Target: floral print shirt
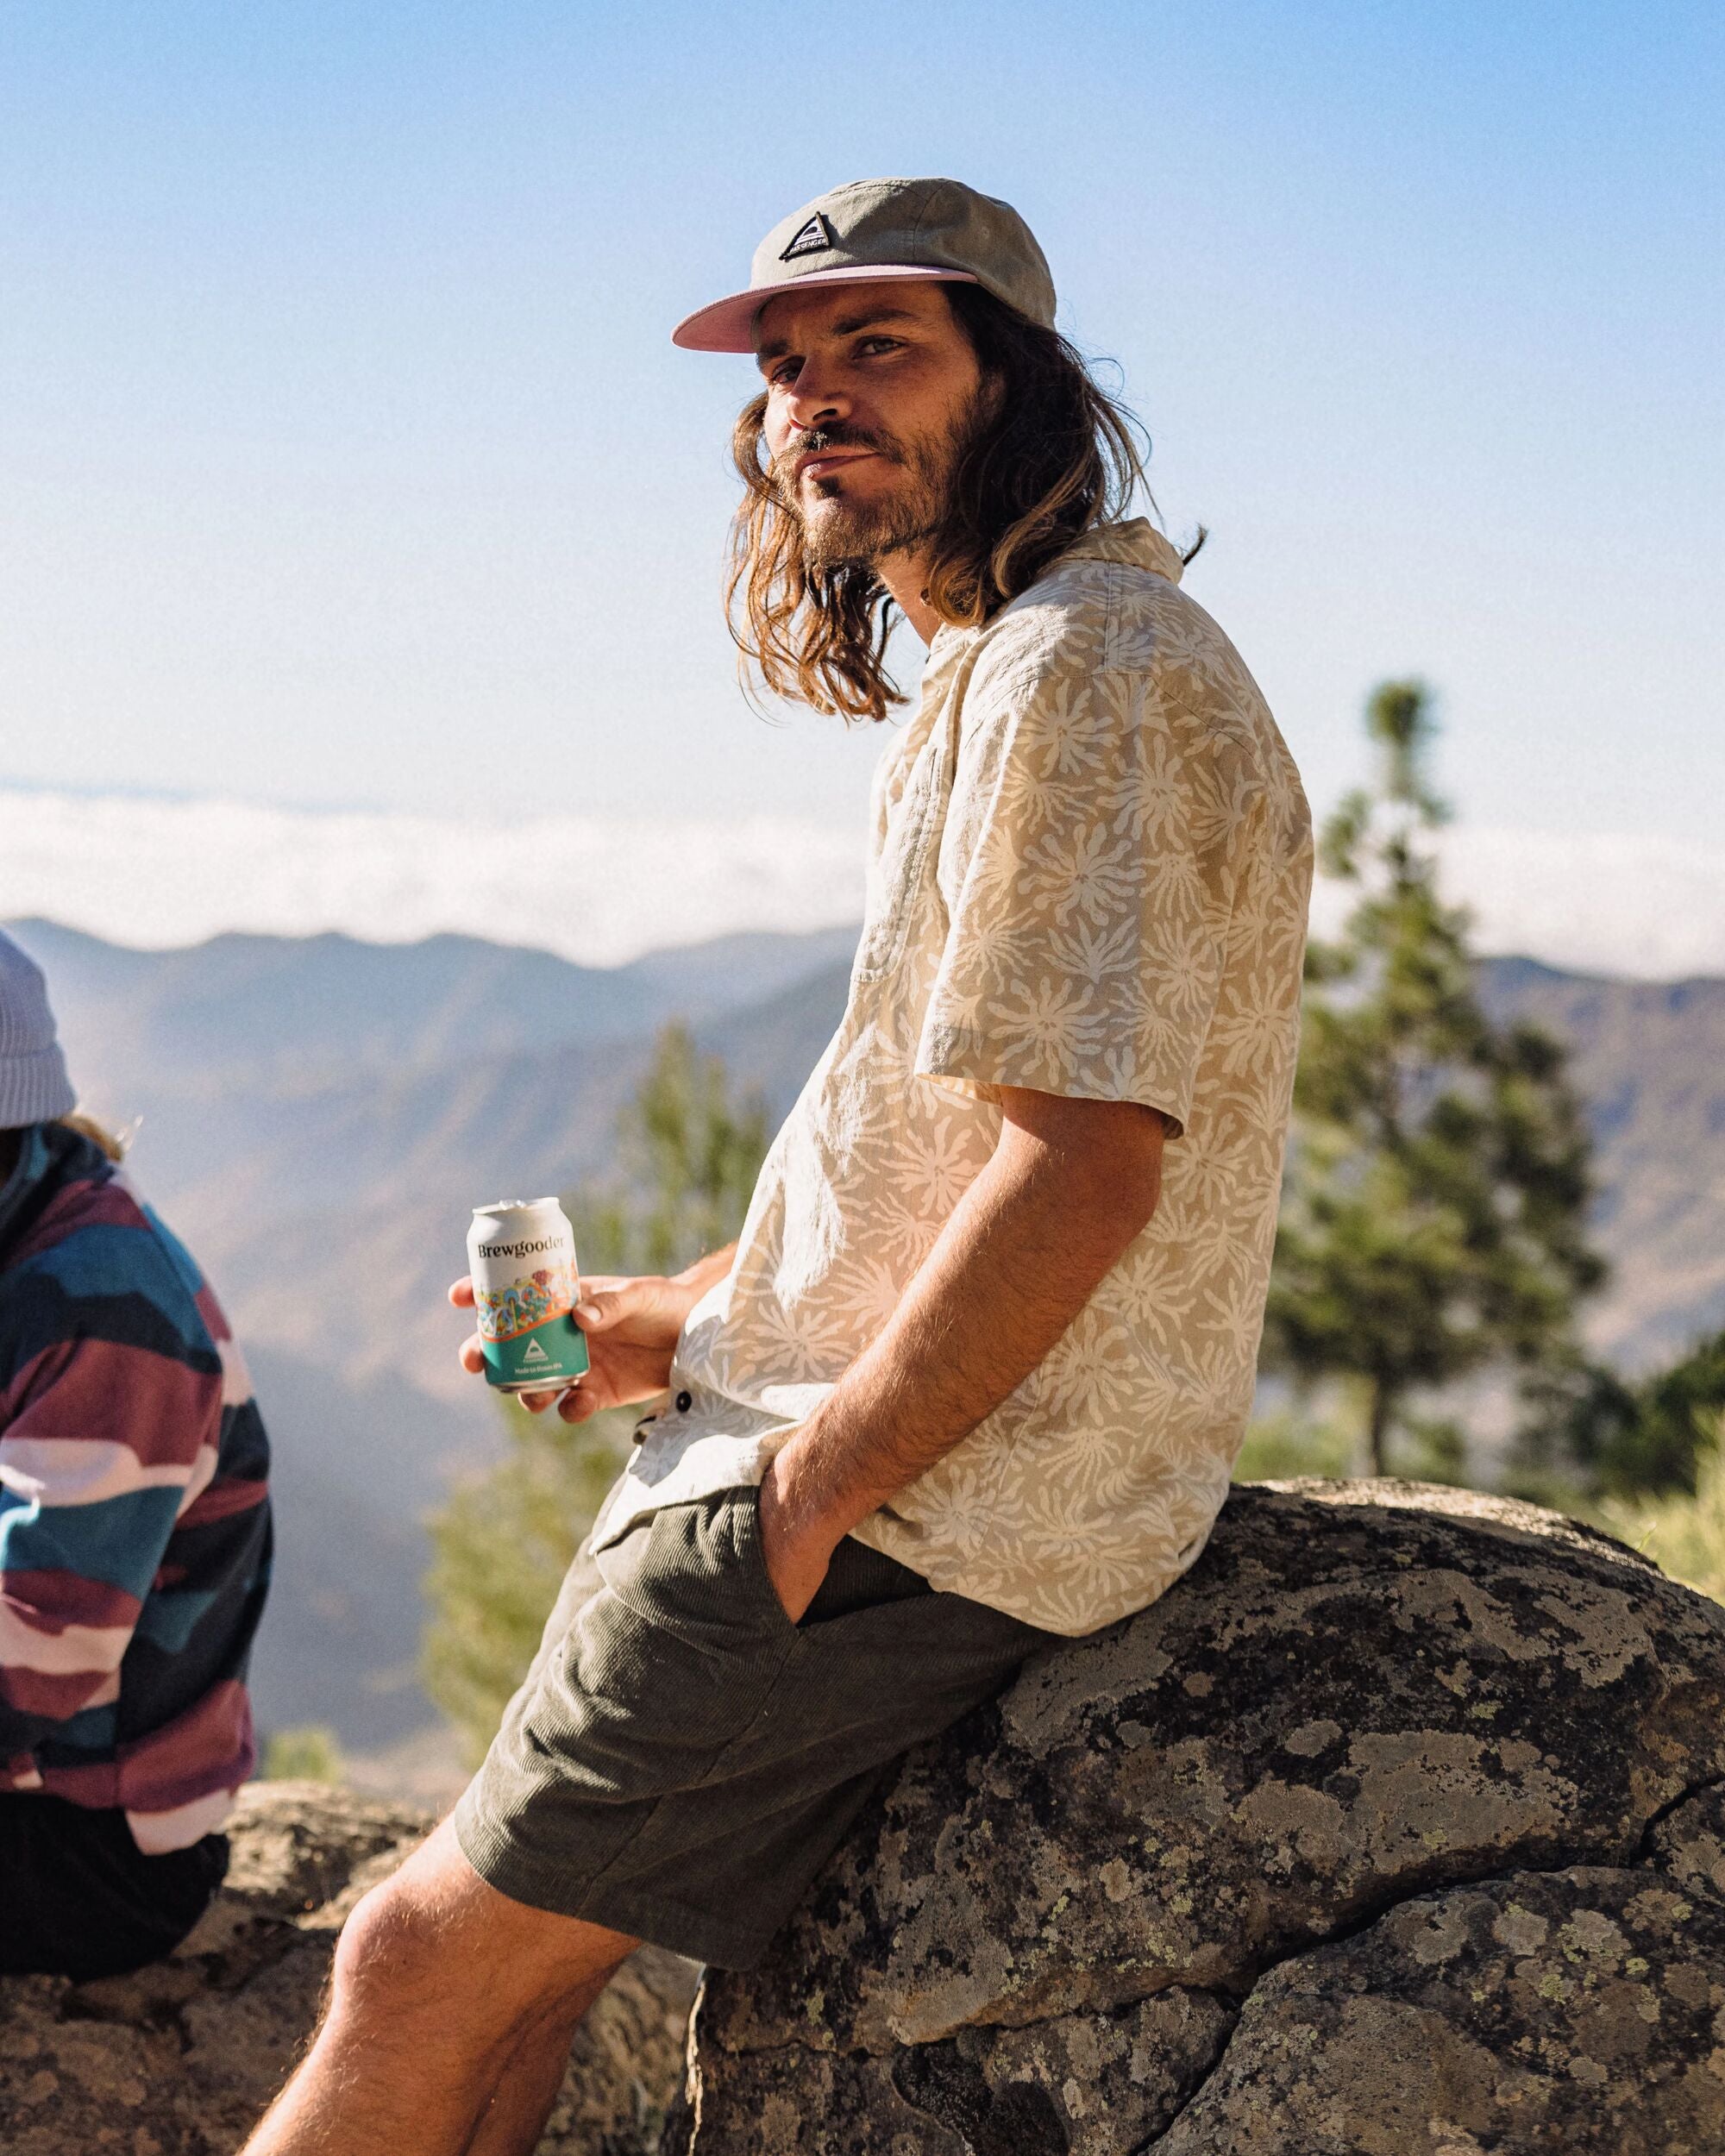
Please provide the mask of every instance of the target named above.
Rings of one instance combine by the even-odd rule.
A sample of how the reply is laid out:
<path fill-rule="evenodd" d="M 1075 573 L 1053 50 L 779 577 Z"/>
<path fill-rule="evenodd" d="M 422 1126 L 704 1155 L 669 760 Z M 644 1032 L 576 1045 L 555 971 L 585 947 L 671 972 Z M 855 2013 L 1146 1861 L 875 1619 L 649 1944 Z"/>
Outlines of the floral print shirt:
<path fill-rule="evenodd" d="M 1157 1211 L 1041 1365 L 962 1442 L 853 1532 L 930 1580 L 1059 1634 L 1081 1634 L 1152 1601 L 1196 1558 L 1222 1502 L 1252 1400 L 1295 1061 L 1312 855 L 1309 814 L 1295 766 L 1252 677 L 1216 624 L 1178 589 L 1179 557 L 1142 519 L 1092 532 L 982 630 L 941 629 L 931 649 L 917 716 L 887 747 L 874 780 L 867 912 L 844 1019 L 766 1159 L 731 1272 L 691 1312 L 673 1364 L 671 1405 L 649 1424 L 595 1534 L 602 1545 L 656 1507 L 759 1481 L 774 1451 L 876 1335 L 1000 1132 L 997 1087 L 1151 1105 L 1169 1120 Z"/>

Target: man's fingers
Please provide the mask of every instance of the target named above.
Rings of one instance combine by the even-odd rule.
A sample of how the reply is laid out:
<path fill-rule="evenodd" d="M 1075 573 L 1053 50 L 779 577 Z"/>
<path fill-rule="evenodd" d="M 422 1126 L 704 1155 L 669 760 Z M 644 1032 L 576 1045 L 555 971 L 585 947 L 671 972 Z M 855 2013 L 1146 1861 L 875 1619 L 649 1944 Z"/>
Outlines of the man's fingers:
<path fill-rule="evenodd" d="M 470 1374 L 479 1374 L 484 1368 L 481 1342 L 479 1335 L 475 1333 L 467 1337 L 461 1344 L 458 1353 L 462 1368 Z"/>
<path fill-rule="evenodd" d="M 469 1308 L 474 1307 L 474 1293 L 471 1275 L 465 1275 L 454 1282 L 448 1291 L 448 1298 L 451 1304 L 458 1307 Z"/>
<path fill-rule="evenodd" d="M 656 1292 L 653 1282 L 645 1279 L 622 1279 L 614 1285 L 601 1288 L 591 1281 L 583 1283 L 581 1300 L 574 1306 L 574 1314 L 584 1332 L 605 1332 L 650 1304 Z"/>
<path fill-rule="evenodd" d="M 516 1395 L 523 1408 L 536 1415 L 555 1402 L 561 1419 L 570 1425 L 586 1421 L 604 1403 L 589 1395 L 586 1384 L 576 1384 L 559 1394 L 549 1391 Z"/>

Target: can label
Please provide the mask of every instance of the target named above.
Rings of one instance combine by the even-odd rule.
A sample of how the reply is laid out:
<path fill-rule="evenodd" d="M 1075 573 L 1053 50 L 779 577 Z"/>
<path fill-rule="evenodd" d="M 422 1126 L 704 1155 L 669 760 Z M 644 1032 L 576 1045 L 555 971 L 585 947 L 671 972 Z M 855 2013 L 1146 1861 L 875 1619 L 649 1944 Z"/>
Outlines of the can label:
<path fill-rule="evenodd" d="M 573 1231 L 555 1200 L 477 1208 L 467 1244 L 486 1377 L 492 1386 L 511 1390 L 557 1388 L 573 1382 L 590 1368 L 586 1343 L 571 1313 L 580 1291 Z"/>

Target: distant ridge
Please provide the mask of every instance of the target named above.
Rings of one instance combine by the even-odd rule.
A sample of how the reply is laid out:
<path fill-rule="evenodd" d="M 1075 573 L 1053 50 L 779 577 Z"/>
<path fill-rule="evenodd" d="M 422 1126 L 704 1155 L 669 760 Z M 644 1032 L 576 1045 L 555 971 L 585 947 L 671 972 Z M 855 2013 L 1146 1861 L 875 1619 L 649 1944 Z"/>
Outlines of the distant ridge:
<path fill-rule="evenodd" d="M 1568 1046 L 1571 1077 L 1587 1104 L 1601 1195 L 1594 1216 L 1595 1236 L 1611 1260 L 1612 1275 L 1589 1324 L 1596 1343 L 1631 1371 L 1676 1358 L 1703 1333 L 1725 1326 L 1725 979 L 1702 975 L 1665 983 L 1566 974 L 1527 959 L 1488 961 L 1482 970 L 1484 1000 L 1492 1012 L 1536 1021 Z"/>
<path fill-rule="evenodd" d="M 603 968 L 459 935 L 382 945 L 331 933 L 302 939 L 229 934 L 177 951 L 134 951 L 49 923 L 23 922 L 15 931 L 47 968 L 76 1079 L 98 1108 L 122 1120 L 144 1117 L 132 1169 L 210 1271 L 258 1367 L 260 1394 L 279 1451 L 286 1518 L 276 1601 L 258 1676 L 265 1720 L 329 1720 L 352 1748 L 367 1751 L 408 1738 L 430 1717 L 411 1666 L 424 1546 L 419 1520 L 453 1472 L 489 1458 L 498 1441 L 497 1409 L 455 1366 L 462 1322 L 444 1304 L 472 1205 L 512 1189 L 561 1190 L 614 1169 L 616 1118 L 644 1069 L 656 1027 L 678 1014 L 781 1115 L 822 1051 L 843 1010 L 854 932 L 730 936 Z M 1590 1320 L 1595 1344 L 1631 1370 L 1668 1357 L 1725 1316 L 1725 979 L 1625 982 L 1510 956 L 1484 963 L 1481 988 L 1494 1012 L 1536 1019 L 1566 1042 L 1597 1139 L 1601 1194 L 1595 1223 L 1614 1275 Z"/>
<path fill-rule="evenodd" d="M 52 922 L 28 918 L 6 924 L 50 975 L 61 1025 L 75 1062 L 87 1027 L 91 1069 L 114 1080 L 129 1065 L 158 1083 L 172 1075 L 203 1084 L 231 1068 L 281 1081 L 442 1064 L 470 1056 L 613 1041 L 651 1029 L 673 1014 L 696 1021 L 744 1001 L 767 996 L 826 964 L 849 961 L 856 930 L 729 936 L 609 967 L 586 967 L 542 950 L 446 933 L 405 943 L 379 943 L 331 931 L 303 938 L 228 932 L 198 944 L 158 950 L 120 946 Z"/>

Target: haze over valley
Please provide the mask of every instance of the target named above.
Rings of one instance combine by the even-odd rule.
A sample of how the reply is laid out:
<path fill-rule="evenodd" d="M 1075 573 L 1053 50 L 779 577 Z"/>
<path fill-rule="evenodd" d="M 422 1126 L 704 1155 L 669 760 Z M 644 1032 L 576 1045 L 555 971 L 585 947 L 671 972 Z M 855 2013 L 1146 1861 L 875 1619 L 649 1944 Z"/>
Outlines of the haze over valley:
<path fill-rule="evenodd" d="M 742 934 L 603 968 L 461 936 L 382 946 L 342 937 L 222 936 L 192 948 L 140 951 L 38 920 L 12 925 L 47 972 L 74 1076 L 91 1106 L 122 1127 L 139 1119 L 133 1177 L 191 1246 L 216 1283 L 246 1347 L 275 1446 L 279 1543 L 278 1582 L 256 1667 L 258 1712 L 267 1727 L 327 1722 L 356 1753 L 409 1745 L 435 1719 L 416 1677 L 424 1515 L 453 1475 L 494 1456 L 503 1411 L 455 1364 L 463 1323 L 444 1303 L 474 1203 L 568 1189 L 613 1169 L 618 1114 L 645 1067 L 656 1029 L 676 1016 L 781 1115 L 817 1059 L 842 1011 L 854 930 Z M 1487 960 L 1484 987 L 1493 1011 L 1535 1018 L 1569 1042 L 1598 1145 L 1596 1234 L 1614 1269 L 1588 1320 L 1590 1343 L 1628 1372 L 1657 1365 L 1725 1319 L 1725 979 L 1634 982 L 1566 974 L 1522 958 Z"/>

